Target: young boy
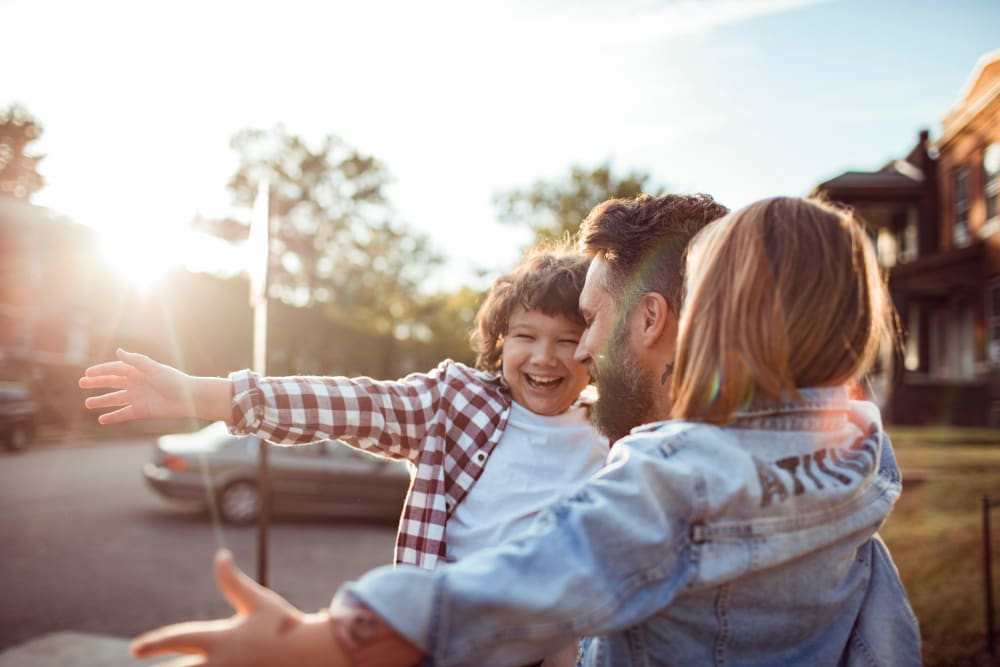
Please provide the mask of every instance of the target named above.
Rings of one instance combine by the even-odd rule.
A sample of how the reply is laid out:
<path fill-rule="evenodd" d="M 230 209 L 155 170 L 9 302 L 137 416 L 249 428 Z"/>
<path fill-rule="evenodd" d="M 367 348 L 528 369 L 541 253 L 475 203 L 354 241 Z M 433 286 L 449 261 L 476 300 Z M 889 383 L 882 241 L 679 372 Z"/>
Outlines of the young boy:
<path fill-rule="evenodd" d="M 395 561 L 432 569 L 441 562 L 457 560 L 483 548 L 504 543 L 524 534 L 537 513 L 584 481 L 604 464 L 608 442 L 594 430 L 578 397 L 590 380 L 586 367 L 572 358 L 584 327 L 577 305 L 590 258 L 563 247 L 533 250 L 513 272 L 498 279 L 477 315 L 477 369 L 447 359 L 429 373 L 413 374 L 396 381 L 377 381 L 367 377 L 299 377 L 265 378 L 244 369 L 224 378 L 193 377 L 141 355 L 118 350 L 118 360 L 87 368 L 79 387 L 118 390 L 86 399 L 88 409 L 119 408 L 98 418 L 103 425 L 138 419 L 188 416 L 227 421 L 232 434 L 257 435 L 275 443 L 292 444 L 339 438 L 350 445 L 381 456 L 410 461 L 413 480 L 398 528 Z"/>

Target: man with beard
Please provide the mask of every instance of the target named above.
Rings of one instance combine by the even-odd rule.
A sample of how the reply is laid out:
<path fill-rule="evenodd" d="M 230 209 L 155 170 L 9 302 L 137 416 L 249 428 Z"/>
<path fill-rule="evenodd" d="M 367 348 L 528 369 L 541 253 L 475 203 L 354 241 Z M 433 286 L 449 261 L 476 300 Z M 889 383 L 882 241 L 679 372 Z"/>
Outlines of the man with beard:
<path fill-rule="evenodd" d="M 672 375 L 683 286 L 683 270 L 688 243 L 704 226 L 728 212 L 708 195 L 667 195 L 608 200 L 594 208 L 580 226 L 580 248 L 593 258 L 579 300 L 586 327 L 574 357 L 589 367 L 600 394 L 590 413 L 595 424 L 613 443 L 641 424 L 669 418 L 671 406 L 666 386 Z M 312 646 L 330 642 L 326 627 L 326 612 L 304 615 L 273 593 L 255 584 L 235 568 L 228 553 L 216 559 L 216 581 L 237 609 L 251 609 L 245 624 L 239 615 L 217 626 L 172 626 L 143 636 L 134 643 L 132 652 L 141 657 L 172 650 L 205 652 L 221 664 L 230 664 L 221 657 L 233 646 L 242 657 L 231 664 L 269 664 L 266 648 L 246 648 L 253 642 L 262 642 L 261 647 L 278 645 L 264 633 L 244 630 L 258 624 L 295 628 L 301 638 L 293 643 L 303 654 L 281 663 L 307 665 Z M 416 664 L 423 654 L 380 618 L 381 609 L 372 610 L 354 603 L 346 592 L 331 611 L 331 628 L 338 641 L 317 664 L 335 667 L 345 659 L 339 652 L 346 649 L 352 665 L 385 664 Z M 432 596 L 432 590 L 418 587 L 411 591 L 398 591 L 401 600 Z M 515 640 L 501 662 L 516 665 L 521 648 Z M 478 664 L 477 658 L 460 664 Z M 247 632 L 248 641 L 236 640 Z"/>
<path fill-rule="evenodd" d="M 708 195 L 666 195 L 659 196 L 641 195 L 633 199 L 611 199 L 595 207 L 580 226 L 580 248 L 593 258 L 580 299 L 580 308 L 587 327 L 577 348 L 576 359 L 589 365 L 600 395 L 590 414 L 596 426 L 614 442 L 641 424 L 664 419 L 670 414 L 669 392 L 665 390 L 672 374 L 683 285 L 683 267 L 689 240 L 706 225 L 728 211 Z"/>

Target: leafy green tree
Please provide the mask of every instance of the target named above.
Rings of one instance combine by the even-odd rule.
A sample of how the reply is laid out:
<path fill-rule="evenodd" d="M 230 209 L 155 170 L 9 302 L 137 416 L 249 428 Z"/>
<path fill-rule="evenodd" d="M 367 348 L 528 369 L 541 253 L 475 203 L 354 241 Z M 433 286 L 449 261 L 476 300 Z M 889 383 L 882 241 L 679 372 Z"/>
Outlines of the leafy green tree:
<path fill-rule="evenodd" d="M 43 128 L 23 106 L 15 103 L 0 112 L 0 195 L 8 196 L 27 201 L 44 186 L 44 180 L 38 170 L 38 163 L 45 156 L 32 153 L 30 145 L 42 135 Z"/>
<path fill-rule="evenodd" d="M 471 365 L 475 362 L 476 355 L 470 343 L 476 312 L 486 297 L 486 291 L 463 286 L 454 291 L 433 295 L 423 300 L 418 305 L 417 317 L 419 328 L 406 351 L 407 370 L 414 370 L 431 368 L 441 361 L 448 358 Z"/>
<path fill-rule="evenodd" d="M 379 364 L 366 370 L 370 375 L 391 376 L 399 366 L 400 344 L 419 330 L 416 318 L 421 298 L 420 289 L 430 272 L 443 260 L 425 237 L 398 221 L 383 192 L 390 178 L 381 162 L 352 148 L 336 136 L 328 135 L 315 148 L 280 125 L 271 130 L 247 129 L 236 134 L 231 142 L 239 157 L 239 168 L 228 185 L 236 204 L 249 211 L 257 194 L 258 183 L 266 178 L 270 185 L 271 263 L 269 270 L 269 295 L 291 305 L 316 309 L 324 315 L 329 325 L 372 351 Z M 283 352 L 292 364 L 299 360 L 331 360 L 330 355 L 310 347 L 323 344 L 305 336 L 288 340 L 288 345 L 301 347 Z M 232 240 L 246 236 L 246 226 L 232 220 L 201 221 L 195 225 Z M 344 369 L 314 369 L 315 372 L 345 372 Z M 355 346 L 355 359 L 367 356 Z"/>
<path fill-rule="evenodd" d="M 236 204 L 250 209 L 256 196 L 259 183 L 265 178 L 270 182 L 271 252 L 273 260 L 269 280 L 272 294 L 287 302 L 303 305 L 332 302 L 339 297 L 341 288 L 352 283 L 358 271 L 370 267 L 373 253 L 384 250 L 371 245 L 385 240 L 376 228 L 385 225 L 391 214 L 383 190 L 390 180 L 384 166 L 374 158 L 360 153 L 335 136 L 327 135 L 315 150 L 302 138 L 288 132 L 280 125 L 271 130 L 246 129 L 233 136 L 232 145 L 240 157 L 239 169 L 228 185 Z"/>
<path fill-rule="evenodd" d="M 649 183 L 650 175 L 641 171 L 631 171 L 621 176 L 615 174 L 611 165 L 607 162 L 592 169 L 577 165 L 572 167 L 566 177 L 557 181 L 538 181 L 529 187 L 510 190 L 497 195 L 493 198 L 501 220 L 511 224 L 526 225 L 534 231 L 536 242 L 576 234 L 580 223 L 595 205 L 610 198 L 623 198 L 632 197 L 644 192 L 655 194 L 663 192 L 663 188 L 654 188 Z"/>

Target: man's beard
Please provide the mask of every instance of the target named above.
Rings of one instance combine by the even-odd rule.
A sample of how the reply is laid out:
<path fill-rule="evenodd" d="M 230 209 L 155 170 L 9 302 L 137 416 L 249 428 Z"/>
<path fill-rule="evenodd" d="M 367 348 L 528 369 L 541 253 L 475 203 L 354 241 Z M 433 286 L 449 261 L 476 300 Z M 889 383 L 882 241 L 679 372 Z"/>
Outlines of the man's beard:
<path fill-rule="evenodd" d="M 599 431 L 606 435 L 612 443 L 625 436 L 635 427 L 647 422 L 653 411 L 655 385 L 650 375 L 639 363 L 626 337 L 616 332 L 606 354 L 592 363 L 591 372 L 598 390 L 598 398 L 591 411 L 591 420 Z"/>

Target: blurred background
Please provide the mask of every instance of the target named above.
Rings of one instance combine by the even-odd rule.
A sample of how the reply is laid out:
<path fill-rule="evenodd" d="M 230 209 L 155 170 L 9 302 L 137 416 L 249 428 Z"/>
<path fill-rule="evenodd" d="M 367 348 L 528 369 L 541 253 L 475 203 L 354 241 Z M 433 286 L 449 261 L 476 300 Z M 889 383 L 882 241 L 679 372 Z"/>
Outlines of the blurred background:
<path fill-rule="evenodd" d="M 648 192 L 706 192 L 733 209 L 767 196 L 821 194 L 858 207 L 887 272 L 904 334 L 866 390 L 883 405 L 913 483 L 885 532 L 924 627 L 928 664 L 973 664 L 983 656 L 979 497 L 1000 491 L 996 429 L 1000 424 L 1000 69 L 1000 4 L 994 0 L 685 0 L 450 2 L 131 2 L 117 1 L 0 0 L 0 397 L 34 404 L 31 438 L 36 446 L 159 433 L 197 425 L 154 422 L 98 431 L 75 383 L 82 370 L 124 346 L 197 374 L 222 374 L 252 365 L 252 312 L 248 298 L 249 222 L 260 182 L 270 184 L 267 372 L 397 377 L 449 358 L 472 362 L 467 333 L 486 287 L 537 240 L 573 233 L 591 206 L 609 197 Z M 929 543 L 944 549 L 937 560 L 926 555 Z M 941 603 L 943 589 L 952 589 L 953 606 Z"/>
<path fill-rule="evenodd" d="M 269 371 L 398 376 L 448 357 L 469 360 L 466 332 L 483 290 L 537 238 L 572 232 L 592 205 L 610 196 L 650 192 L 708 192 L 732 208 L 775 194 L 804 195 L 818 190 L 859 207 L 873 230 L 909 338 L 894 377 L 897 401 L 888 405 L 891 421 L 996 425 L 1000 418 L 990 374 L 1000 359 L 1000 298 L 995 261 L 980 249 L 996 225 L 996 144 L 993 90 L 1000 7 L 996 2 L 915 3 L 796 0 L 491 3 L 246 3 L 72 3 L 2 0 L 6 33 L 0 48 L 2 282 L 0 296 L 0 373 L 29 383 L 43 401 L 47 421 L 80 425 L 73 376 L 120 345 L 153 355 L 194 373 L 221 373 L 249 365 L 251 321 L 246 297 L 247 225 L 259 182 L 271 183 Z"/>

